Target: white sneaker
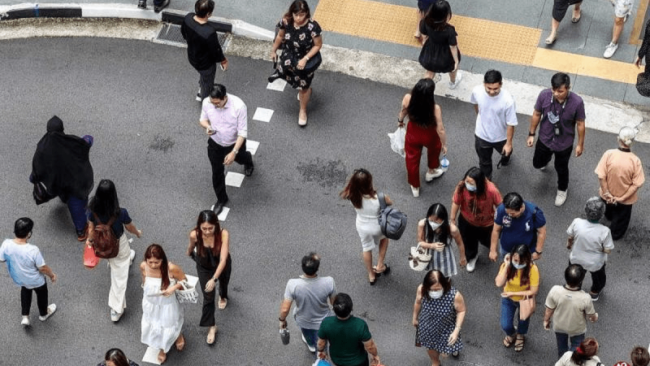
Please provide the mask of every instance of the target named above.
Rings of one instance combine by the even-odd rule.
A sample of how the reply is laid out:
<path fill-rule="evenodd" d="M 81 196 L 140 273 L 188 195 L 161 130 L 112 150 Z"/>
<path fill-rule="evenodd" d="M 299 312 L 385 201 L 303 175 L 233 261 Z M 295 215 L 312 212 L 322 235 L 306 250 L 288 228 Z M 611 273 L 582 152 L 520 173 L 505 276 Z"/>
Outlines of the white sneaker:
<path fill-rule="evenodd" d="M 48 311 L 46 315 L 44 316 L 39 316 L 39 320 L 42 321 L 46 321 L 50 316 L 54 314 L 57 309 L 57 308 L 56 304 L 50 304 L 47 308 Z"/>
<path fill-rule="evenodd" d="M 419 198 L 419 188 L 416 188 L 412 186 L 410 186 L 412 191 L 413 196 L 417 198 L 418 196 Z"/>
<path fill-rule="evenodd" d="M 110 316 L 111 314 L 111 321 L 116 322 L 118 322 L 123 314 L 124 313 L 118 313 L 114 310 L 111 309 Z"/>
<path fill-rule="evenodd" d="M 449 82 L 449 88 L 453 90 L 454 89 L 456 88 L 461 81 L 462 79 L 462 72 L 459 70 L 456 75 L 456 79 L 455 82 Z"/>
<path fill-rule="evenodd" d="M 557 193 L 555 201 L 555 206 L 562 206 L 565 202 L 567 198 L 567 191 L 562 191 L 558 190 Z"/>
<path fill-rule="evenodd" d="M 23 316 L 22 318 L 21 325 L 22 325 L 26 327 L 31 325 L 30 321 L 28 316 Z"/>
<path fill-rule="evenodd" d="M 306 344 L 308 349 L 309 349 L 310 352 L 314 353 L 316 352 L 316 348 L 309 345 L 304 336 L 304 333 L 302 336 L 302 341 Z"/>
<path fill-rule="evenodd" d="M 618 47 L 618 44 L 615 44 L 610 42 L 606 47 L 606 49 L 603 56 L 608 59 L 612 57 L 616 51 Z"/>
<path fill-rule="evenodd" d="M 467 264 L 466 269 L 468 273 L 470 273 L 474 272 L 477 260 L 478 260 L 478 255 L 477 253 L 476 257 L 468 261 Z"/>
<path fill-rule="evenodd" d="M 134 250 L 132 248 L 130 251 L 130 264 L 131 266 L 135 258 L 136 254 Z"/>
<path fill-rule="evenodd" d="M 433 173 L 425 173 L 425 181 L 427 182 L 431 182 L 432 180 L 441 176 L 444 174 L 444 170 L 441 168 L 438 168 L 434 169 Z"/>

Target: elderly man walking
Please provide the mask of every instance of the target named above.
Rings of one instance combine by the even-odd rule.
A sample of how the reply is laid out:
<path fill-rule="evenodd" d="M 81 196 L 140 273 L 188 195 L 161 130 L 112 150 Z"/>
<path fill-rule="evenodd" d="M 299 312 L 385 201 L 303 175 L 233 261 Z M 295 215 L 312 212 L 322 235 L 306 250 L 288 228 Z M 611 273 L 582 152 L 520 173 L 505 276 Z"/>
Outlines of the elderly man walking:
<path fill-rule="evenodd" d="M 565 269 L 565 277 L 566 285 L 562 286 L 557 285 L 552 287 L 547 296 L 546 301 L 546 309 L 544 317 L 543 325 L 546 330 L 551 330 L 551 319 L 553 319 L 553 331 L 555 331 L 558 350 L 558 357 L 560 357 L 570 349 L 574 351 L 585 338 L 586 328 L 586 316 L 592 322 L 597 321 L 598 315 L 595 311 L 593 304 L 589 295 L 580 289 L 585 275 L 585 271 L 580 265 L 572 264 Z"/>
<path fill-rule="evenodd" d="M 286 329 L 287 325 L 286 319 L 290 311 L 293 302 L 295 301 L 296 305 L 293 312 L 293 316 L 302 333 L 302 339 L 312 353 L 316 352 L 317 334 L 322 322 L 325 317 L 332 315 L 328 302 L 333 303 L 336 292 L 335 282 L 332 277 L 319 277 L 317 273 L 320 263 L 320 258 L 316 253 L 312 252 L 302 258 L 302 268 L 303 274 L 298 278 L 289 280 L 286 286 L 284 295 L 284 299 L 281 304 L 279 317 L 280 329 Z"/>

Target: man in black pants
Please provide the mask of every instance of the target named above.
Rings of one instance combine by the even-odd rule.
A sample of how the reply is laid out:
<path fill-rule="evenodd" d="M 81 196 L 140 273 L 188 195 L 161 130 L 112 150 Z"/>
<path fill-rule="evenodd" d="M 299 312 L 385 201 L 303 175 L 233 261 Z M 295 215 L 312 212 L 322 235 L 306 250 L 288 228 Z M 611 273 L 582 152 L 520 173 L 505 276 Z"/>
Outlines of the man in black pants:
<path fill-rule="evenodd" d="M 202 104 L 202 110 L 199 124 L 210 137 L 208 141 L 208 155 L 212 168 L 212 177 L 213 187 L 218 200 L 211 209 L 218 215 L 228 201 L 228 197 L 226 193 L 224 166 L 230 165 L 233 161 L 245 166 L 245 176 L 252 176 L 254 166 L 251 153 L 246 150 L 247 128 L 247 107 L 239 97 L 227 93 L 225 86 L 219 84 L 215 84 L 209 98 L 205 99 Z"/>
<path fill-rule="evenodd" d="M 216 63 L 220 63 L 222 70 L 226 71 L 228 67 L 228 62 L 219 43 L 216 31 L 207 21 L 212 15 L 215 5 L 213 0 L 198 0 L 195 4 L 195 13 L 191 13 L 187 14 L 181 26 L 181 32 L 188 45 L 187 51 L 190 64 L 199 72 L 200 76 L 199 84 L 200 88 L 195 99 L 200 102 L 204 100 L 210 93 L 214 84 L 216 72 Z"/>
<path fill-rule="evenodd" d="M 554 166 L 558 176 L 558 188 L 555 202 L 555 206 L 561 206 L 566 202 L 569 179 L 569 159 L 571 155 L 577 128 L 578 140 L 575 151 L 575 156 L 578 157 L 582 155 L 584 147 L 585 131 L 585 112 L 584 103 L 581 97 L 574 93 L 570 92 L 570 77 L 564 73 L 556 73 L 551 80 L 552 88 L 543 90 L 539 95 L 531 118 L 527 143 L 527 147 L 533 147 L 537 128 L 539 124 L 539 137 L 535 146 L 533 165 L 535 169 L 544 170 L 550 161 L 555 156 Z"/>

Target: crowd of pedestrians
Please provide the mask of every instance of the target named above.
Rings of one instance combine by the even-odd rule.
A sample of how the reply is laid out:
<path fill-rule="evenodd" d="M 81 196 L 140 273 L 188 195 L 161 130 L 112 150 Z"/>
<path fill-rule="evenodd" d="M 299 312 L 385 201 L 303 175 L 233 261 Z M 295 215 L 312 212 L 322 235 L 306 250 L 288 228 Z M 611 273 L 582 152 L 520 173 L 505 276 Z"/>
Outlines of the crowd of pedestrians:
<path fill-rule="evenodd" d="M 476 112 L 475 145 L 478 165 L 469 169 L 455 187 L 449 212 L 444 203 L 434 203 L 417 223 L 417 245 L 429 255 L 422 282 L 417 288 L 411 321 L 417 332 L 417 346 L 425 347 L 433 366 L 440 365 L 440 355 L 458 356 L 463 348 L 461 333 L 467 310 L 465 299 L 452 281 L 462 268 L 474 273 L 481 244 L 489 250 L 489 260 L 500 263 L 494 283 L 501 291 L 500 325 L 504 333 L 503 346 L 522 353 L 540 289 L 541 274 L 536 262 L 541 260 L 547 235 L 547 221 L 541 208 L 512 191 L 503 196 L 493 181 L 493 149 L 501 155 L 496 168 L 508 166 L 514 150 L 513 139 L 517 122 L 515 98 L 502 88 L 503 78 L 498 70 L 489 70 L 470 96 Z M 625 126 L 617 136 L 618 148 L 605 151 L 595 170 L 599 183 L 599 197 L 591 197 L 585 204 L 585 218 L 575 218 L 566 231 L 569 264 L 564 273 L 565 285 L 553 287 L 546 296 L 543 327 L 555 331 L 559 365 L 599 365 L 597 340 L 585 337 L 588 323 L 599 320 L 594 306 L 605 286 L 607 257 L 629 226 L 632 209 L 645 178 L 640 159 L 631 151 L 636 131 Z M 241 98 L 226 92 L 226 86 L 214 83 L 218 63 L 225 72 L 229 64 L 208 21 L 214 10 L 213 0 L 197 0 L 194 13 L 186 15 L 181 31 L 188 44 L 188 60 L 200 75 L 197 99 L 201 104 L 199 124 L 208 136 L 208 157 L 212 170 L 212 184 L 217 200 L 210 210 L 201 211 L 190 234 L 186 254 L 195 261 L 203 304 L 199 326 L 208 328 L 206 344 L 214 344 L 217 331 L 215 309 L 226 309 L 232 265 L 229 232 L 221 226 L 218 217 L 227 202 L 224 167 L 236 162 L 244 166 L 245 176 L 251 176 L 255 166 L 246 146 L 248 127 L 247 107 Z M 34 185 L 34 199 L 40 204 L 56 197 L 67 203 L 78 238 L 100 258 L 108 259 L 111 281 L 108 300 L 110 319 L 117 323 L 124 314 L 129 270 L 136 255 L 125 232 L 140 238 L 143 233 L 120 204 L 115 183 L 102 178 L 89 201 L 94 181 L 88 154 L 94 138 L 65 135 L 62 120 L 55 116 L 47 124 L 47 132 L 37 146 L 30 180 Z M 441 108 L 435 101 L 434 92 L 440 73 L 449 73 L 451 89 L 461 81 L 460 58 L 450 5 L 442 0 L 419 5 L 420 25 L 415 35 L 423 44 L 420 60 L 427 73 L 402 100 L 397 126 L 406 129 L 404 145 L 407 179 L 414 197 L 420 197 L 420 162 L 423 148 L 427 149 L 426 183 L 446 173 L 440 162 L 448 150 Z M 338 292 L 333 277 L 319 276 L 320 256 L 313 251 L 301 259 L 302 275 L 287 282 L 278 317 L 280 330 L 287 330 L 287 316 L 293 315 L 307 349 L 320 359 L 330 358 L 337 366 L 380 365 L 380 356 L 366 321 L 353 315 L 352 296 Z M 526 146 L 535 148 L 532 167 L 543 171 L 553 159 L 558 178 L 555 206 L 562 206 L 566 201 L 569 182 L 569 161 L 575 145 L 575 157 L 583 155 L 585 140 L 585 108 L 581 97 L 570 91 L 570 76 L 559 72 L 551 78 L 551 87 L 539 93 L 530 122 Z M 161 245 L 149 244 L 140 263 L 142 294 L 141 343 L 158 350 L 158 362 L 164 363 L 172 346 L 182 352 L 186 342 L 183 334 L 184 314 L 178 292 L 186 290 L 188 278 L 180 266 L 170 261 Z M 307 125 L 307 107 L 312 91 L 311 84 L 320 62 L 321 30 L 304 0 L 295 0 L 283 16 L 270 55 L 275 64 L 269 83 L 281 78 L 299 91 L 299 127 Z M 339 195 L 356 209 L 356 229 L 362 245 L 362 260 L 371 286 L 392 271 L 386 260 L 389 241 L 378 220 L 383 207 L 394 205 L 389 196 L 375 189 L 371 172 L 356 168 Z M 0 261 L 6 262 L 11 278 L 21 289 L 22 326 L 30 326 L 31 292 L 36 292 L 40 321 L 46 321 L 58 308 L 48 302 L 47 275 L 53 283 L 58 279 L 36 246 L 29 242 L 35 223 L 25 216 L 15 221 L 13 239 L 6 239 L 0 248 Z M 110 349 L 100 365 L 135 366 L 120 349 Z M 569 6 L 557 0 L 554 9 L 554 27 L 547 43 L 554 43 L 558 24 Z M 631 353 L 632 366 L 647 366 L 650 360 L 647 349 L 638 346 Z M 592 284 L 589 293 L 581 290 L 586 273 L 591 273 Z M 573 23 L 580 20 L 579 2 L 574 6 Z M 378 250 L 376 263 L 371 252 Z"/>

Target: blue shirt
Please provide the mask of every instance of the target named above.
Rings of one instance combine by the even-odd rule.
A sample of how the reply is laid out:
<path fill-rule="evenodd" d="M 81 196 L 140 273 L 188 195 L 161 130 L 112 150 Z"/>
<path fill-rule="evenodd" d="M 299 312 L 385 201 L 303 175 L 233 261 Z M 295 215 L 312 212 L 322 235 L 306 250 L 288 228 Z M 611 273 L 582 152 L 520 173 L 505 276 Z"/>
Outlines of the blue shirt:
<path fill-rule="evenodd" d="M 41 287 L 45 284 L 45 277 L 38 269 L 44 266 L 45 262 L 38 247 L 31 244 L 17 244 L 13 239 L 6 239 L 0 247 L 0 262 L 7 262 L 8 271 L 15 284 L 30 289 Z"/>
<path fill-rule="evenodd" d="M 527 244 L 532 252 L 537 248 L 530 247 L 537 235 L 536 229 L 545 226 L 546 220 L 542 210 L 534 204 L 524 201 L 525 209 L 521 216 L 517 218 L 512 217 L 506 213 L 504 204 L 500 204 L 497 209 L 494 222 L 498 225 L 502 226 L 501 239 L 500 237 L 501 247 L 504 251 L 509 252 L 520 244 Z M 533 220 L 533 215 L 536 218 Z M 537 211 L 534 215 L 535 209 Z"/>

